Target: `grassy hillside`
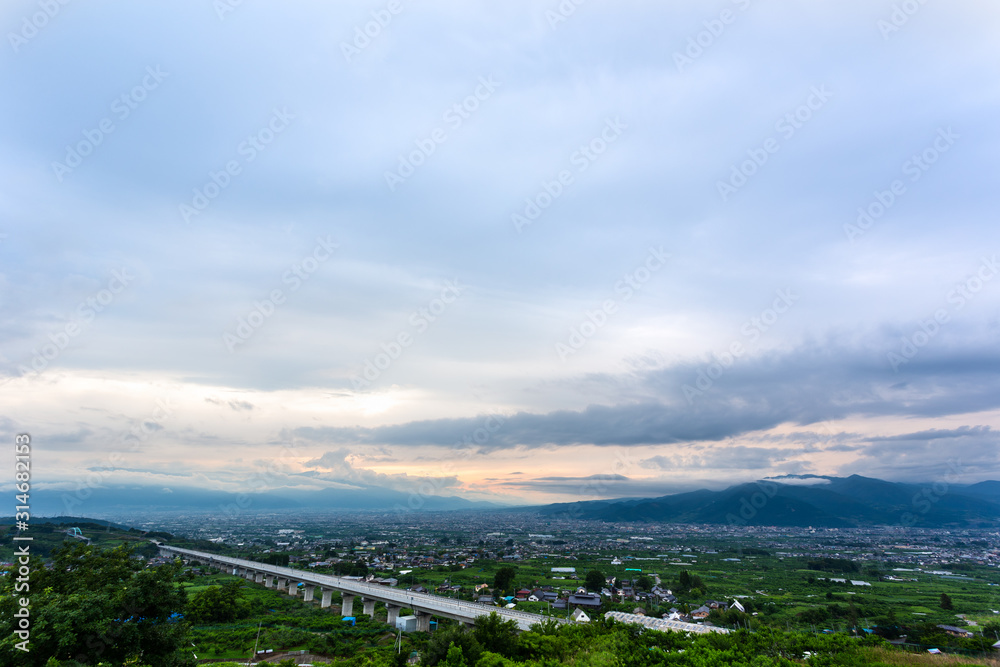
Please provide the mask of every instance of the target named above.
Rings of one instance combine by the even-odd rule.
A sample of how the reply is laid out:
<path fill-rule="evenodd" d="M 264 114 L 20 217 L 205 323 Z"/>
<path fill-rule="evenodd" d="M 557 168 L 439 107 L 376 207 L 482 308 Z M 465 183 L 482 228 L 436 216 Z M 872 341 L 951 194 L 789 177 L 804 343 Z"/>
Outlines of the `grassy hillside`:
<path fill-rule="evenodd" d="M 134 543 L 139 551 L 145 555 L 153 555 L 157 552 L 150 545 L 148 536 L 143 532 L 96 521 L 91 519 L 76 519 L 73 523 L 47 519 L 40 523 L 33 522 L 25 535 L 32 536 L 31 547 L 32 554 L 46 556 L 55 548 L 67 543 L 75 543 L 89 540 L 92 544 L 105 548 L 111 548 L 127 542 Z M 12 518 L 1 518 L 0 523 L 0 561 L 12 562 L 15 548 L 12 537 L 17 534 Z M 85 540 L 70 536 L 66 532 L 73 527 L 79 527 Z"/>

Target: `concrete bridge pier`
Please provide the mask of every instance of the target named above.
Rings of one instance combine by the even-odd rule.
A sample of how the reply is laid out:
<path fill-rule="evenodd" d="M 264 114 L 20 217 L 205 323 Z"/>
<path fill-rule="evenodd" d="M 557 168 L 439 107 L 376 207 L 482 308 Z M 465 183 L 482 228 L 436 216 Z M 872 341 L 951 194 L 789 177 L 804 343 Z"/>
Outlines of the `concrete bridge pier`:
<path fill-rule="evenodd" d="M 322 598 L 321 607 L 331 607 L 335 592 L 344 602 L 337 609 L 346 616 L 355 616 L 353 605 L 356 598 L 361 597 L 365 615 L 373 615 L 377 602 L 386 606 L 386 617 L 390 624 L 397 622 L 403 609 L 413 609 L 419 630 L 427 632 L 433 625 L 432 618 L 436 615 L 454 619 L 469 625 L 474 625 L 474 619 L 485 612 L 483 605 L 431 596 L 409 597 L 399 591 L 382 591 L 378 588 L 346 582 L 339 583 L 334 579 L 277 566 L 170 547 L 161 547 L 161 551 L 171 557 L 182 558 L 190 562 L 201 563 L 221 571 L 243 575 L 272 589 L 298 596 L 298 587 L 303 588 L 303 601 Z M 539 615 L 500 610 L 501 616 L 514 620 L 523 631 L 534 621 L 544 619 Z M 557 622 L 568 622 L 560 617 Z M 359 608 L 357 615 L 362 616 Z"/>
<path fill-rule="evenodd" d="M 394 627 L 401 607 L 397 605 L 386 603 L 387 611 L 387 624 Z"/>

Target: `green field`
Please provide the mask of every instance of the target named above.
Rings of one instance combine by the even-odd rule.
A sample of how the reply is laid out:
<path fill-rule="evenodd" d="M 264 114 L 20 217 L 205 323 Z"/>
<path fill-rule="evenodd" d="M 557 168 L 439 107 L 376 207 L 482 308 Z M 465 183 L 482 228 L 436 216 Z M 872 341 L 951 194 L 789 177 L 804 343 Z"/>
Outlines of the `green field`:
<path fill-rule="evenodd" d="M 1000 570 L 968 559 L 950 562 L 937 558 L 926 565 L 914 564 L 912 556 L 900 550 L 877 559 L 860 547 L 836 549 L 835 556 L 795 555 L 795 550 L 747 548 L 718 539 L 685 540 L 683 546 L 664 544 L 629 553 L 628 546 L 614 545 L 614 550 L 496 560 L 479 557 L 466 567 L 457 564 L 369 569 L 356 551 L 339 549 L 350 556 L 329 569 L 360 571 L 397 578 L 400 589 L 420 585 L 433 592 L 443 584 L 460 588 L 445 595 L 474 600 L 476 584 L 492 585 L 501 568 L 513 568 L 513 580 L 507 587 L 507 595 L 520 588 L 550 587 L 560 595 L 578 590 L 592 569 L 619 582 L 641 576 L 675 592 L 677 602 L 657 604 L 649 600 L 605 599 L 591 630 L 543 630 L 522 635 L 503 656 L 491 657 L 482 665 L 557 664 L 544 656 L 579 665 L 608 664 L 595 659 L 618 651 L 611 644 L 625 642 L 644 657 L 633 664 L 691 664 L 696 651 L 716 651 L 720 635 L 683 639 L 657 633 L 623 632 L 602 621 L 603 612 L 643 609 L 648 616 L 660 616 L 675 607 L 684 614 L 712 600 L 741 602 L 747 613 L 713 611 L 708 622 L 745 633 L 745 637 L 767 636 L 792 647 L 766 664 L 981 664 L 995 665 L 990 647 L 1000 635 Z M 245 661 L 254 650 L 307 651 L 338 664 L 397 664 L 415 650 L 429 666 L 443 660 L 451 643 L 461 644 L 465 657 L 480 659 L 478 645 L 456 624 L 443 619 L 433 633 L 404 635 L 395 654 L 396 631 L 385 624 L 387 611 L 377 604 L 374 619 L 363 615 L 357 605 L 354 624 L 342 620 L 336 593 L 330 609 L 227 574 L 190 567 L 176 570 L 171 589 L 185 592 L 172 623 L 183 632 L 190 654 L 200 661 Z M 95 553 L 130 544 L 136 574 L 147 567 L 137 556 L 152 557 L 159 552 L 144 533 L 93 524 L 82 525 Z M 81 547 L 81 542 L 64 534 L 62 526 L 33 525 L 35 568 L 44 566 L 38 557 L 60 547 Z M 207 542 L 172 539 L 170 543 L 257 559 L 275 558 L 274 549 L 234 550 Z M 803 646 L 832 647 L 851 658 L 845 663 L 805 655 Z M 543 614 L 568 614 L 541 602 L 514 601 L 517 609 Z M 959 626 L 975 633 L 971 639 L 952 637 L 937 629 L 937 625 Z M 409 552 L 445 560 L 446 551 L 430 543 L 423 549 L 409 547 Z M 904 636 L 909 652 L 879 645 L 880 638 L 897 640 Z M 0 548 L 12 548 L 10 530 L 2 530 Z M 330 558 L 333 550 L 305 556 L 304 561 Z M 928 647 L 951 651 L 951 656 L 927 656 Z M 575 573 L 552 573 L 552 568 L 575 567 Z M 384 557 L 391 546 L 364 555 Z M 865 581 L 871 585 L 852 585 L 849 580 Z M 232 597 L 220 602 L 227 589 Z"/>

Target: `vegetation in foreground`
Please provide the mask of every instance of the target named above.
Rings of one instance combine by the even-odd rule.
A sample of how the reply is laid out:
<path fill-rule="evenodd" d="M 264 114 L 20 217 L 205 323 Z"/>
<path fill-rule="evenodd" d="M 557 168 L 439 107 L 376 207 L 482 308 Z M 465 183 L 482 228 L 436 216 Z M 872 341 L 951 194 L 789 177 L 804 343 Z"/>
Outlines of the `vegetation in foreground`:
<path fill-rule="evenodd" d="M 591 624 L 559 625 L 551 619 L 522 634 L 496 616 L 480 619 L 470 631 L 446 622 L 433 633 L 404 635 L 398 647 L 396 631 L 380 621 L 361 615 L 351 624 L 333 612 L 231 576 L 182 568 L 179 562 L 147 568 L 133 544 L 125 542 L 112 549 L 78 543 L 52 551 L 49 568 L 37 561 L 31 570 L 32 650 L 28 655 L 14 649 L 12 613 L 15 608 L 13 577 L 5 576 L 0 584 L 0 664 L 52 667 L 86 665 L 186 666 L 202 662 L 244 664 L 255 646 L 273 648 L 278 660 L 289 650 L 306 650 L 317 656 L 313 662 L 335 665 L 402 665 L 415 652 L 421 664 L 475 667 L 573 665 L 792 665 L 1000 665 L 980 647 L 981 641 L 948 637 L 929 624 L 904 628 L 924 640 L 965 651 L 966 656 L 939 656 L 897 650 L 877 634 L 890 635 L 892 626 L 887 624 L 861 636 L 787 631 L 767 625 L 760 617 L 715 615 L 716 624 L 731 623 L 750 628 L 729 634 L 693 635 L 657 632 L 600 618 Z M 813 608 L 853 609 L 854 617 L 844 621 L 856 624 L 864 613 L 888 622 L 894 610 L 875 607 L 882 604 L 859 594 L 838 602 L 840 588 L 818 580 L 821 569 L 803 571 L 790 567 L 780 572 L 783 582 L 801 581 L 812 591 L 826 590 Z M 702 577 L 683 570 L 666 583 L 694 599 L 721 585 L 710 569 L 701 569 Z M 513 587 L 533 574 L 534 565 L 491 567 L 494 587 Z M 940 612 L 952 614 L 966 602 L 968 581 L 949 582 L 952 595 L 934 590 Z M 594 585 L 603 574 L 595 569 L 584 570 Z M 792 603 L 790 611 L 800 619 L 805 610 Z M 825 563 L 836 571 L 840 563 Z M 647 575 L 640 586 L 649 586 Z"/>

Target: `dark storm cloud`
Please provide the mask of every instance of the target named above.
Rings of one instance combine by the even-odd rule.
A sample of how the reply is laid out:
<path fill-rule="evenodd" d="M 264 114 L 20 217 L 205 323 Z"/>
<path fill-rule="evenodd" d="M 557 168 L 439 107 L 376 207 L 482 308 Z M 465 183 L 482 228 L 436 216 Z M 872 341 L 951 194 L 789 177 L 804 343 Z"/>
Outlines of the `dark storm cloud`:
<path fill-rule="evenodd" d="M 481 449 L 485 451 L 517 447 L 644 445 L 721 440 L 787 423 L 806 425 L 849 417 L 937 417 L 991 409 L 1000 406 L 1000 356 L 994 349 L 927 351 L 907 368 L 905 388 L 888 368 L 879 347 L 887 345 L 884 339 L 876 338 L 854 346 L 833 343 L 804 345 L 788 352 L 772 352 L 738 362 L 710 388 L 688 405 L 682 394 L 682 385 L 692 381 L 700 366 L 690 363 L 641 373 L 632 379 L 645 389 L 647 401 L 621 405 L 592 405 L 581 411 L 556 410 L 545 414 L 518 413 L 505 418 L 503 426 Z M 396 445 L 450 445 L 480 426 L 482 418 L 426 420 L 373 428 L 305 427 L 294 429 L 297 436 L 318 442 Z M 954 435 L 986 434 L 982 430 L 959 430 Z M 913 439 L 929 439 L 928 432 Z M 607 382 L 622 381 L 609 375 Z M 660 401 L 649 400 L 658 394 Z"/>

